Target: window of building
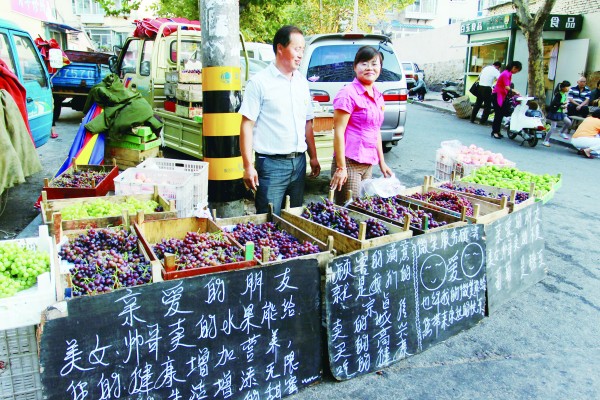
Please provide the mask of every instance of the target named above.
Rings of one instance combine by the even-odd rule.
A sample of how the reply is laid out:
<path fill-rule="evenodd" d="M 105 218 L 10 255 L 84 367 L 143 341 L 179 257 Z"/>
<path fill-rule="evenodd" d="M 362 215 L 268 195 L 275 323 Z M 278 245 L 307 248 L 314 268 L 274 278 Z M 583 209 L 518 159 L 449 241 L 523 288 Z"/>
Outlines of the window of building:
<path fill-rule="evenodd" d="M 110 51 L 112 48 L 112 31 L 108 30 L 91 29 L 89 32 L 90 39 L 94 42 L 97 48 L 101 51 Z"/>
<path fill-rule="evenodd" d="M 469 73 L 479 73 L 486 66 L 491 64 L 496 61 L 501 61 L 504 65 L 507 58 L 508 42 L 500 42 L 502 43 L 497 43 L 473 47 L 471 55 L 471 61 L 469 67 Z"/>
<path fill-rule="evenodd" d="M 412 4 L 405 8 L 407 12 L 424 13 L 435 13 L 437 0 L 415 0 L 413 4 Z"/>
<path fill-rule="evenodd" d="M 105 12 L 101 5 L 97 1 L 93 0 L 72 0 L 72 6 L 73 14 L 78 15 L 105 15 Z M 120 0 L 116 0 L 115 3 L 119 3 L 120 6 Z"/>

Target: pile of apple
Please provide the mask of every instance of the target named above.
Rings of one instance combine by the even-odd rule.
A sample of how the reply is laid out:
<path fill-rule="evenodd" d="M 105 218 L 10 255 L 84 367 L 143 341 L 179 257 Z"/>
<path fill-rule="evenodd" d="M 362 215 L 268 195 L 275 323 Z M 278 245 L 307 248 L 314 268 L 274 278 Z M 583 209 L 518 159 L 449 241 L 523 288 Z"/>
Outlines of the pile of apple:
<path fill-rule="evenodd" d="M 478 169 L 472 174 L 461 179 L 461 182 L 468 182 L 509 189 L 515 189 L 520 191 L 529 192 L 531 182 L 535 183 L 535 191 L 538 196 L 543 196 L 552 190 L 554 186 L 561 180 L 560 175 L 542 174 L 544 175 L 534 174 L 526 171 L 522 171 L 514 167 L 485 166 Z"/>
<path fill-rule="evenodd" d="M 488 150 L 486 150 L 473 144 L 469 146 L 460 146 L 456 155 L 456 161 L 457 163 L 481 166 L 488 165 L 514 165 L 514 163 L 507 159 L 500 153 L 494 153 Z"/>

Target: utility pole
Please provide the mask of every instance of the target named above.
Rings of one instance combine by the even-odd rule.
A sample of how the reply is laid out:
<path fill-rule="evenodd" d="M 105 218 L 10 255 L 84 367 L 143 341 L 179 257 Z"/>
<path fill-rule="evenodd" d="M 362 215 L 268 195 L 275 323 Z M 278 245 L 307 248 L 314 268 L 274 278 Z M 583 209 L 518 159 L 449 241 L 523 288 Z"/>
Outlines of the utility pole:
<path fill-rule="evenodd" d="M 209 180 L 208 184 L 209 208 L 216 209 L 218 217 L 227 217 L 244 215 L 243 201 L 245 190 L 243 182 L 243 164 L 240 150 L 239 139 L 241 116 L 237 113 L 241 103 L 241 87 L 239 24 L 239 8 L 237 0 L 199 0 L 200 15 L 202 34 L 203 125 L 202 129 L 203 143 L 203 160 L 209 163 Z"/>
<path fill-rule="evenodd" d="M 354 0 L 354 4 L 353 21 L 353 31 L 356 32 L 358 31 L 358 22 L 357 24 L 358 16 L 358 0 Z"/>

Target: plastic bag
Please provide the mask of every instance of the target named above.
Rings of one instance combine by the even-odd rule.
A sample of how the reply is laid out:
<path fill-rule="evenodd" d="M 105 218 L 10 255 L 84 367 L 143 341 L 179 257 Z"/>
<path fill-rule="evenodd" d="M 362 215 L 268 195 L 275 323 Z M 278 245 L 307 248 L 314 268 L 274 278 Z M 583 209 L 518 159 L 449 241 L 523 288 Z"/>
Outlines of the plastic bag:
<path fill-rule="evenodd" d="M 361 182 L 360 187 L 360 197 L 371 196 L 377 195 L 384 198 L 392 197 L 398 194 L 406 188 L 393 174 L 392 177 L 387 178 L 383 177 L 368 179 Z"/>

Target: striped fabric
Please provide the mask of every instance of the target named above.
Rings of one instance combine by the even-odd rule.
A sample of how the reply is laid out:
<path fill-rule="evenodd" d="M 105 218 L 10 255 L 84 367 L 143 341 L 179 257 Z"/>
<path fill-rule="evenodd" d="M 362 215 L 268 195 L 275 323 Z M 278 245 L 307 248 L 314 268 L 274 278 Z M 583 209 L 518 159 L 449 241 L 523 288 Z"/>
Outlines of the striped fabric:
<path fill-rule="evenodd" d="M 351 189 L 353 198 L 358 198 L 360 194 L 360 185 L 361 181 L 372 178 L 372 165 L 359 163 L 346 157 L 346 163 L 348 178 L 341 191 L 336 191 L 335 194 L 334 200 L 336 204 L 341 205 L 345 204 L 347 199 L 347 194 Z M 331 177 L 335 172 L 337 167 L 335 157 L 332 162 L 331 171 Z"/>

